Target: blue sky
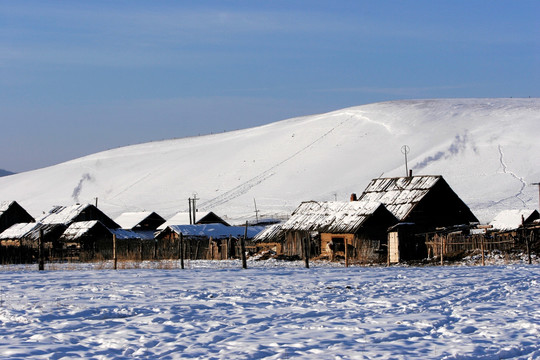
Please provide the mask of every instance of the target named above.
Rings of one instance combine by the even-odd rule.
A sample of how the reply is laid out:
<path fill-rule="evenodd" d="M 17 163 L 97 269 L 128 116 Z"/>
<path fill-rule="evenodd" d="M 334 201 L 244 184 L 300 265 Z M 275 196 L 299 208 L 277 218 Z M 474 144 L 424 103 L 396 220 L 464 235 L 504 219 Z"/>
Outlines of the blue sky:
<path fill-rule="evenodd" d="M 2 123 L 0 135 L 0 168 L 20 172 L 50 165 L 103 150 L 142 142 L 220 132 L 260 125 L 292 117 L 330 111 L 345 107 L 381 101 L 418 98 L 473 97 L 540 97 L 540 2 L 511 0 L 425 1 L 255 1 L 40 1 L 2 0 L 0 4 L 0 104 Z"/>

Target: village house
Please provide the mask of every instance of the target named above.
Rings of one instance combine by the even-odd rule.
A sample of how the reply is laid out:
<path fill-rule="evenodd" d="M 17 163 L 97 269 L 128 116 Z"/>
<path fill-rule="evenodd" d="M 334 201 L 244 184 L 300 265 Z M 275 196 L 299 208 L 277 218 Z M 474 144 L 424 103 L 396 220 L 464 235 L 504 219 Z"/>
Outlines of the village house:
<path fill-rule="evenodd" d="M 41 237 L 44 245 L 45 257 L 49 258 L 57 256 L 55 249 L 63 248 L 57 241 L 66 228 L 65 224 L 45 224 L 37 222 L 30 223 L 18 223 L 11 226 L 0 234 L 1 257 L 0 261 L 8 263 L 30 263 L 35 261 L 38 257 L 38 242 Z"/>
<path fill-rule="evenodd" d="M 369 263 L 386 261 L 386 249 L 387 229 L 398 221 L 381 203 L 375 202 L 357 201 L 353 198 L 351 202 L 322 202 L 310 201 L 301 203 L 288 220 L 281 226 L 281 230 L 284 234 L 283 254 L 290 256 L 298 255 L 303 258 L 307 252 L 310 257 L 319 256 L 331 259 L 342 258 L 353 260 L 363 263 Z"/>
<path fill-rule="evenodd" d="M 42 240 L 46 258 L 61 258 L 66 251 L 66 244 L 59 240 L 61 236 L 68 227 L 74 223 L 95 220 L 100 222 L 106 227 L 110 229 L 116 229 L 120 226 L 93 205 L 89 204 L 77 204 L 72 206 L 55 206 L 49 212 L 42 215 L 36 222 L 22 223 L 15 224 L 0 234 L 0 244 L 2 245 L 3 255 L 16 260 L 17 256 L 24 261 L 31 261 L 28 259 L 35 259 L 38 251 L 40 235 L 43 235 Z M 15 254 L 14 257 L 9 254 Z"/>
<path fill-rule="evenodd" d="M 7 229 L 14 224 L 21 223 L 28 223 L 35 222 L 35 219 L 23 208 L 15 201 L 2 201 L 0 204 L 0 233 Z"/>
<path fill-rule="evenodd" d="M 59 240 L 64 246 L 65 256 L 83 261 L 107 259 L 112 259 L 113 255 L 113 236 L 115 237 L 116 245 L 116 254 L 118 259 L 127 259 L 142 260 L 155 257 L 155 243 L 152 235 L 149 239 L 144 232 L 142 234 L 133 230 L 116 228 L 117 229 L 109 229 L 99 221 L 95 220 L 88 221 L 74 222 L 64 231 Z"/>
<path fill-rule="evenodd" d="M 403 260 L 414 260 L 421 259 L 427 256 L 427 249 L 425 245 L 425 236 L 417 236 L 436 230 L 437 228 L 448 227 L 463 224 L 478 223 L 477 219 L 468 207 L 449 186 L 442 176 L 411 176 L 407 177 L 387 178 L 372 179 L 360 197 L 358 201 L 381 202 L 400 221 L 388 234 L 389 261 L 393 263 Z"/>

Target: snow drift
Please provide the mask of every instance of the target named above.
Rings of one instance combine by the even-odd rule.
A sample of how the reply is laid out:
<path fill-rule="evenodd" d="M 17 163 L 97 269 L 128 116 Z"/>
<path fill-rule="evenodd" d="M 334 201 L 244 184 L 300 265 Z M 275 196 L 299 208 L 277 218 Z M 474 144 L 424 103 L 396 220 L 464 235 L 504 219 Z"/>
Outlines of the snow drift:
<path fill-rule="evenodd" d="M 55 205 L 68 205 L 79 202 L 94 202 L 98 197 L 100 209 L 114 217 L 125 211 L 154 211 L 166 218 L 189 207 L 187 199 L 197 194 L 200 211 L 211 210 L 228 219 L 255 218 L 254 198 L 261 215 L 270 216 L 289 214 L 303 200 L 348 200 L 350 193 L 361 193 L 373 177 L 405 176 L 404 158 L 400 147 L 409 145 L 408 163 L 414 174 L 441 175 L 482 221 L 487 223 L 502 209 L 538 208 L 538 188 L 531 183 L 540 181 L 540 143 L 536 140 L 540 129 L 540 99 L 444 99 L 440 100 L 393 101 L 348 108 L 328 113 L 289 119 L 254 128 L 219 134 L 147 143 L 105 151 L 42 169 L 0 178 L 0 199 L 17 201 L 35 216 Z"/>

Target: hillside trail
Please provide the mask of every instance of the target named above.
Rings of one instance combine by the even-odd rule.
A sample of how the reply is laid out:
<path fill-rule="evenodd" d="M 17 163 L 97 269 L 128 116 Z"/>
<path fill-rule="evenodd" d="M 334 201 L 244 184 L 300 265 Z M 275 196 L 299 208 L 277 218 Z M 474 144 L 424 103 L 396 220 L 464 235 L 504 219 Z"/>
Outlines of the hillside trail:
<path fill-rule="evenodd" d="M 208 211 L 218 206 L 228 202 L 243 195 L 256 186 L 262 183 L 276 173 L 275 170 L 279 167 L 293 159 L 299 155 L 311 149 L 319 142 L 335 131 L 337 128 L 341 127 L 352 119 L 354 115 L 350 115 L 335 126 L 321 135 L 305 146 L 284 159 L 276 163 L 266 170 L 246 181 L 227 191 L 222 194 L 200 204 L 199 208 L 204 211 Z"/>

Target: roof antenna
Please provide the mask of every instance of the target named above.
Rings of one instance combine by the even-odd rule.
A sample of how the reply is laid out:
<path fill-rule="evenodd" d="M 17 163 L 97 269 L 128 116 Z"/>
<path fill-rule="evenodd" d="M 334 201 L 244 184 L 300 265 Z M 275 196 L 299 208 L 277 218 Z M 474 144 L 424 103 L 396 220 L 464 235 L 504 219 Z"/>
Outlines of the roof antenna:
<path fill-rule="evenodd" d="M 401 147 L 401 151 L 404 155 L 405 159 L 406 177 L 410 176 L 409 173 L 407 159 L 407 155 L 410 151 L 410 147 L 408 145 L 404 145 Z"/>

